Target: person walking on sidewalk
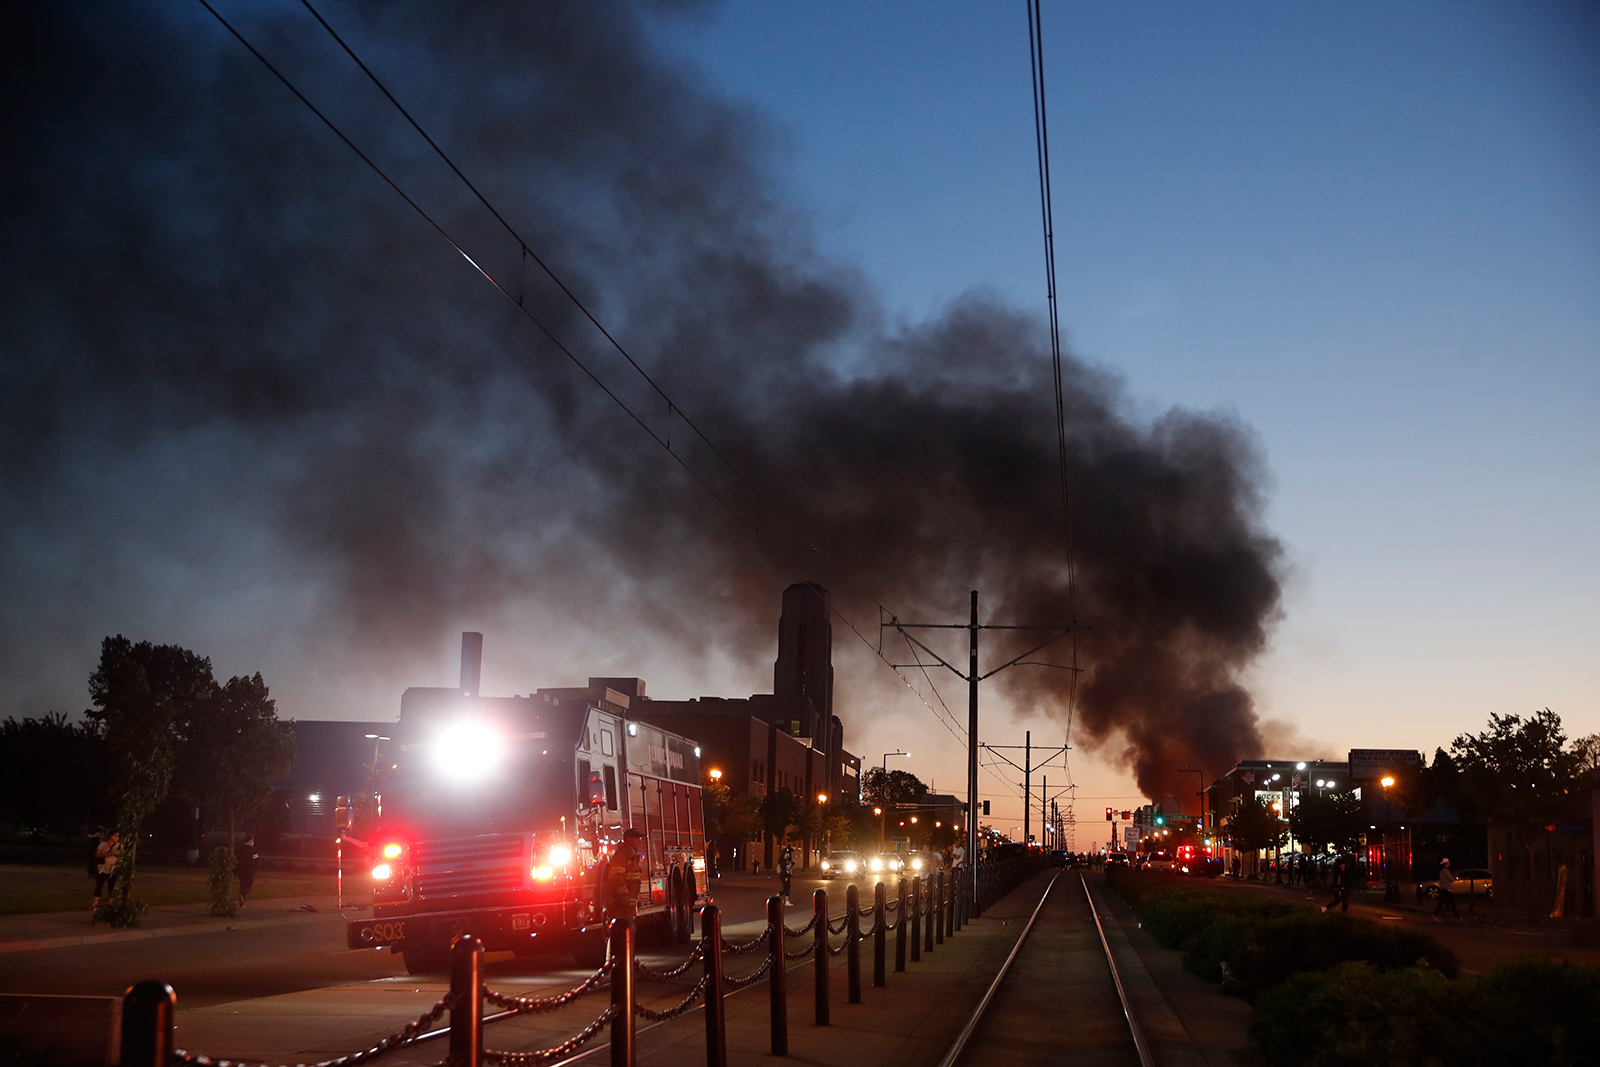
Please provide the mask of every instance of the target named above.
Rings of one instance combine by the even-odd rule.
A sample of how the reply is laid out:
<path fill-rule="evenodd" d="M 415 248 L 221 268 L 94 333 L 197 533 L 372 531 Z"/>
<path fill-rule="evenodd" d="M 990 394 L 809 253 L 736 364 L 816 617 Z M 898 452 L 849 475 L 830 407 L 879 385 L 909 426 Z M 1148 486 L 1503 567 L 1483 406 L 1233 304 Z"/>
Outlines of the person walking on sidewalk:
<path fill-rule="evenodd" d="M 245 907 L 247 897 L 253 885 L 255 874 L 255 863 L 259 858 L 253 835 L 248 833 L 242 844 L 235 849 L 236 861 L 236 874 L 240 884 L 239 908 Z"/>
<path fill-rule="evenodd" d="M 1340 855 L 1337 859 L 1332 878 L 1334 895 L 1333 899 L 1320 910 L 1326 912 L 1337 906 L 1344 912 L 1348 912 L 1350 882 L 1353 877 L 1353 869 L 1346 856 Z"/>
<path fill-rule="evenodd" d="M 785 847 L 782 853 L 779 865 L 779 870 L 781 882 L 781 894 L 786 906 L 793 904 L 790 898 L 791 893 L 794 864 L 792 847 Z"/>
<path fill-rule="evenodd" d="M 1451 915 L 1459 920 L 1459 915 L 1453 890 L 1453 886 L 1456 879 L 1451 868 L 1449 858 L 1442 858 L 1438 881 L 1438 898 L 1433 915 L 1437 919 L 1441 913 L 1441 909 L 1448 906 Z"/>

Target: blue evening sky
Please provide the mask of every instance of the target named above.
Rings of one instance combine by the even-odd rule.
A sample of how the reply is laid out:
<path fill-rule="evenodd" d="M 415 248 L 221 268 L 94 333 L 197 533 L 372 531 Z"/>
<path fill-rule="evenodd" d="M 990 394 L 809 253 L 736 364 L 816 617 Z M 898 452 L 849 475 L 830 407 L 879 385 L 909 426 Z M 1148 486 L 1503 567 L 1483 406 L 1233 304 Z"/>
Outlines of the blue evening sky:
<path fill-rule="evenodd" d="M 1350 746 L 1435 748 L 1495 713 L 1554 707 L 1574 735 L 1600 732 L 1600 14 L 1567 4 L 1046 4 L 1044 20 L 1063 330 L 1078 355 L 1124 374 L 1136 412 L 1149 417 L 1173 405 L 1233 413 L 1257 432 L 1274 477 L 1269 524 L 1288 546 L 1293 571 L 1276 643 L 1251 678 L 1264 714 L 1289 728 L 1278 748 L 1338 757 Z M 827 251 L 861 266 L 892 314 L 917 320 L 974 286 L 1043 312 L 1043 278 L 1024 2 L 730 2 L 698 20 L 662 22 L 661 39 L 724 91 L 771 118 L 786 190 L 813 217 Z M 912 710 L 851 727 L 853 747 L 870 754 L 903 744 Z M 1073 765 L 1085 797 L 1133 792 L 1126 779 L 1086 756 Z M 958 784 L 960 756 L 931 746 L 914 770 Z M 1060 734 L 1036 719 L 1034 736 Z"/>

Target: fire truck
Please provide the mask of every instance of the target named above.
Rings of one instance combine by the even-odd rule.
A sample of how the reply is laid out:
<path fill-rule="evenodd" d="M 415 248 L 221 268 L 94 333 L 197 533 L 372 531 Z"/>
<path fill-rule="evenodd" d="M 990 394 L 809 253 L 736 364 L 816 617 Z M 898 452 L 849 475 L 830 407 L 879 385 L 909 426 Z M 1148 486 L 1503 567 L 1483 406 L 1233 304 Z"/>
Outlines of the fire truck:
<path fill-rule="evenodd" d="M 403 695 L 397 733 L 398 752 L 380 772 L 379 815 L 368 845 L 373 896 L 370 916 L 346 922 L 349 949 L 390 947 L 413 974 L 444 970 L 453 937 L 471 932 L 491 951 L 571 951 L 582 966 L 598 966 L 605 944 L 601 888 L 603 861 L 621 842 L 625 830 L 637 828 L 647 836 L 636 907 L 641 928 L 655 927 L 672 942 L 687 942 L 704 881 L 705 845 L 698 745 L 692 740 L 627 718 L 625 701 L 550 695 L 483 697 L 477 693 L 477 652 L 464 637 L 462 684 L 458 689 L 410 688 Z"/>

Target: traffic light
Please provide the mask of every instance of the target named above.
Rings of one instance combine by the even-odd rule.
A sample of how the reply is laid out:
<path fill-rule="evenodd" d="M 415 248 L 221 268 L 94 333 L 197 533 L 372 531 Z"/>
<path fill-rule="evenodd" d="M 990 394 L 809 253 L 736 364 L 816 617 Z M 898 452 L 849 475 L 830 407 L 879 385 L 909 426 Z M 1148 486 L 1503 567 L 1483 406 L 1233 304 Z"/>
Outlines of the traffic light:
<path fill-rule="evenodd" d="M 986 816 L 990 815 L 990 801 L 986 800 L 982 802 L 983 808 L 982 814 Z"/>
<path fill-rule="evenodd" d="M 1108 806 L 1106 809 L 1106 821 L 1114 821 L 1114 812 L 1113 808 Z"/>
<path fill-rule="evenodd" d="M 1164 814 L 1158 808 L 1154 816 L 1154 824 L 1157 826 L 1164 826 L 1165 822 Z"/>

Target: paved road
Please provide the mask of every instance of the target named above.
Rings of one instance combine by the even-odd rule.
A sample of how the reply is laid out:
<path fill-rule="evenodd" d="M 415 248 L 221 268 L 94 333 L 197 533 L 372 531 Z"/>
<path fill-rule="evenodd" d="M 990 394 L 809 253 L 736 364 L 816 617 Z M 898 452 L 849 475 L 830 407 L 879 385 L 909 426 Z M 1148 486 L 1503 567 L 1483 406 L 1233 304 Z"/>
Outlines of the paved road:
<path fill-rule="evenodd" d="M 169 922 L 178 911 L 187 924 L 181 929 L 151 929 L 132 939 L 120 939 L 105 927 L 92 928 L 75 916 L 54 916 L 40 938 L 59 939 L 62 933 L 79 933 L 108 938 L 100 943 L 45 948 L 0 954 L 0 992 L 119 996 L 138 979 L 159 978 L 175 986 L 187 1008 L 405 976 L 402 959 L 386 950 L 349 950 L 344 947 L 343 921 L 326 900 L 315 914 L 298 911 L 299 901 L 261 901 L 234 921 L 206 918 L 200 905 L 161 909 Z M 766 897 L 778 889 L 777 879 L 742 876 L 718 880 L 711 889 L 727 926 L 763 921 Z M 487 965 L 490 976 L 528 979 L 570 971 L 573 963 L 565 953 L 543 957 L 492 959 Z M 796 877 L 792 914 L 808 914 L 811 889 L 828 885 L 835 913 L 843 907 L 844 884 Z M 5 917 L 0 930 L 20 929 L 28 917 Z M 151 931 L 173 936 L 146 937 Z"/>

